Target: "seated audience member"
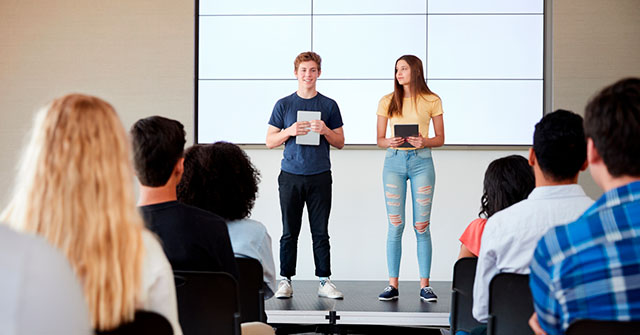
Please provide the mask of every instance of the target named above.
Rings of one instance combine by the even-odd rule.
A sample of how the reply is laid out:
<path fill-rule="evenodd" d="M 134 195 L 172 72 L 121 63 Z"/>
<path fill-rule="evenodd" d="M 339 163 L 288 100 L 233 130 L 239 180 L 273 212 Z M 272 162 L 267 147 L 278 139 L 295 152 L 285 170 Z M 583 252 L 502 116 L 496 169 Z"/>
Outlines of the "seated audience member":
<path fill-rule="evenodd" d="M 140 184 L 140 195 L 138 204 L 148 228 L 159 236 L 166 254 L 174 270 L 201 271 L 218 271 L 230 273 L 237 278 L 238 272 L 226 224 L 220 217 L 210 212 L 177 202 L 176 187 L 182 177 L 183 169 L 183 153 L 185 141 L 185 133 L 182 123 L 159 116 L 152 116 L 138 121 L 131 127 L 130 134 L 133 142 L 135 170 Z"/>
<path fill-rule="evenodd" d="M 226 220 L 233 249 L 236 257 L 247 257 L 256 259 L 262 264 L 264 275 L 265 300 L 272 297 L 275 290 L 275 267 L 272 253 L 271 238 L 265 226 L 259 222 L 248 218 L 253 207 L 258 189 L 259 177 L 259 172 L 242 149 L 235 144 L 224 142 L 218 142 L 214 144 L 192 146 L 185 153 L 184 174 L 177 188 L 179 201 L 217 214 Z"/>
<path fill-rule="evenodd" d="M 130 154 L 130 146 L 124 129 L 113 107 L 99 98 L 77 94 L 71 94 L 55 100 L 37 115 L 30 142 L 25 150 L 12 201 L 1 217 L 17 230 L 41 235 L 66 256 L 83 287 L 93 327 L 97 330 L 109 330 L 133 320 L 136 309 L 158 312 L 170 321 L 176 334 L 181 334 L 178 318 L 175 286 L 171 267 L 158 242 L 152 234 L 144 229 L 143 222 L 136 208 Z M 65 299 L 55 306 L 62 306 L 68 303 Z"/>
<path fill-rule="evenodd" d="M 535 181 L 532 168 L 524 157 L 517 155 L 511 155 L 509 156 L 497 159 L 490 163 L 485 173 L 483 193 L 481 200 L 481 210 L 478 218 L 471 222 L 460 237 L 461 246 L 460 253 L 458 258 L 469 257 L 477 257 L 481 246 L 481 239 L 484 228 L 487 221 L 493 214 L 518 202 L 526 198 L 535 186 Z"/>
<path fill-rule="evenodd" d="M 81 288 L 68 262 L 62 254 L 41 238 L 15 232 L 7 227 L 0 226 L 0 295 L 0 324 L 8 334 L 53 334 L 57 335 L 78 334 L 92 334 L 88 311 Z"/>
<path fill-rule="evenodd" d="M 640 114 L 640 78 L 623 79 L 604 89 L 590 101 L 585 110 L 585 131 L 587 139 L 587 155 L 593 180 L 606 192 L 587 211 L 574 222 L 556 227 L 545 234 L 537 245 L 531 265 L 530 283 L 536 312 L 529 322 L 536 334 L 563 334 L 572 321 L 579 319 L 588 319 L 622 321 L 640 320 Z"/>
<path fill-rule="evenodd" d="M 593 202 L 577 183 L 579 171 L 586 169 L 586 142 L 582 122 L 582 117 L 569 111 L 559 110 L 544 116 L 540 122 L 536 124 L 533 139 L 533 146 L 529 151 L 529 164 L 533 166 L 536 186 L 526 199 L 494 214 L 487 222 L 483 235 L 476 271 L 473 293 L 473 306 L 472 310 L 474 318 L 480 322 L 488 322 L 489 284 L 494 275 L 503 272 L 527 274 L 535 246 L 542 235 L 552 227 L 574 220 L 586 210 Z"/>

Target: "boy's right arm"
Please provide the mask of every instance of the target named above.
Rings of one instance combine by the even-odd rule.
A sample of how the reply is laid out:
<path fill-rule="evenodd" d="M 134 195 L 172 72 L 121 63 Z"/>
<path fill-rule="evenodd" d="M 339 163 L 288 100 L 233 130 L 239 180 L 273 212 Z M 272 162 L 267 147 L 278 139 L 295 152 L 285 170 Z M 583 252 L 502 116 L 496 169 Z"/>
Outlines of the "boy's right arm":
<path fill-rule="evenodd" d="M 270 125 L 267 132 L 266 142 L 266 146 L 270 149 L 277 147 L 283 144 L 292 136 L 305 135 L 310 131 L 310 122 L 306 121 L 294 122 L 290 127 L 283 130 L 274 126 Z"/>

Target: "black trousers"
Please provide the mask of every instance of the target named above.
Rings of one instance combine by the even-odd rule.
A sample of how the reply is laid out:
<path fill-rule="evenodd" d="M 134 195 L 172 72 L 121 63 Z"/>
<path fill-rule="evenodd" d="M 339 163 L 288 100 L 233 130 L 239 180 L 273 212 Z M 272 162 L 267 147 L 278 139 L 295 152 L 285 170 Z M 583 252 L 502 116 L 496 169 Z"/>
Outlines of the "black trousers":
<path fill-rule="evenodd" d="M 315 270 L 315 275 L 321 277 L 327 277 L 331 275 L 330 266 L 330 249 L 328 229 L 328 223 L 331 206 L 332 184 L 331 172 L 329 171 L 315 175 L 296 175 L 281 171 L 278 178 L 280 202 L 283 224 L 283 234 L 280 240 L 280 275 L 286 277 L 290 277 L 296 275 L 297 244 L 302 222 L 303 209 L 306 203 L 312 236 Z"/>

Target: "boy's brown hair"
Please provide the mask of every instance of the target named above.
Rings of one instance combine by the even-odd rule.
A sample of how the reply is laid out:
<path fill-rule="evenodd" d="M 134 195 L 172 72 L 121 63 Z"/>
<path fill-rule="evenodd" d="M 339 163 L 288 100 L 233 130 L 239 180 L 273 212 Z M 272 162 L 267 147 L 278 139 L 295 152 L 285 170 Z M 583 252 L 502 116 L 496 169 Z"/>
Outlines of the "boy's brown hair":
<path fill-rule="evenodd" d="M 302 62 L 309 61 L 313 61 L 317 64 L 318 68 L 318 71 L 321 71 L 321 58 L 317 53 L 310 51 L 305 52 L 301 53 L 295 58 L 294 63 L 294 71 L 296 71 L 297 72 L 299 65 Z"/>

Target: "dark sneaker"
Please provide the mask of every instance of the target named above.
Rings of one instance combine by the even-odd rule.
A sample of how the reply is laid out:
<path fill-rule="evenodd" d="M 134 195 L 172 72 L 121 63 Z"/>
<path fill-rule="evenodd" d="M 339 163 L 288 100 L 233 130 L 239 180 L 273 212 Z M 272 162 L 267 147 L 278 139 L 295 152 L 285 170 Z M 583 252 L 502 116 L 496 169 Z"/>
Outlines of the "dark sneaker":
<path fill-rule="evenodd" d="M 394 300 L 398 299 L 399 293 L 398 289 L 389 284 L 379 296 L 378 299 L 382 301 L 387 301 Z"/>
<path fill-rule="evenodd" d="M 435 302 L 437 301 L 437 297 L 432 288 L 428 286 L 424 287 L 420 290 L 420 296 L 421 300 L 429 302 Z"/>

